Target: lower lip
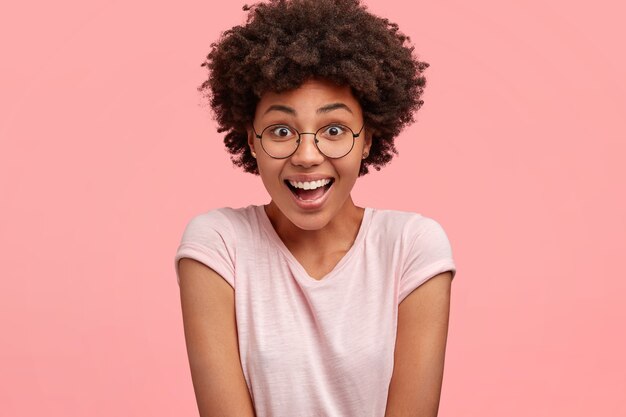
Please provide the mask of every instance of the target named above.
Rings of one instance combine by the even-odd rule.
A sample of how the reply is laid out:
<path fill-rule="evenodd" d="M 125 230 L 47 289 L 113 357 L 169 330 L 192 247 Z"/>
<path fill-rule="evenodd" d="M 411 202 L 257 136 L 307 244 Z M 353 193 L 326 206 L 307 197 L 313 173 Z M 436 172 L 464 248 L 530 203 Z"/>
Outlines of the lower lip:
<path fill-rule="evenodd" d="M 334 188 L 335 182 L 333 181 L 330 188 L 319 198 L 315 200 L 302 200 L 297 197 L 289 188 L 286 184 L 284 186 L 288 188 L 288 191 L 291 195 L 294 201 L 297 206 L 304 210 L 313 210 L 321 208 L 327 199 L 333 188 Z"/>

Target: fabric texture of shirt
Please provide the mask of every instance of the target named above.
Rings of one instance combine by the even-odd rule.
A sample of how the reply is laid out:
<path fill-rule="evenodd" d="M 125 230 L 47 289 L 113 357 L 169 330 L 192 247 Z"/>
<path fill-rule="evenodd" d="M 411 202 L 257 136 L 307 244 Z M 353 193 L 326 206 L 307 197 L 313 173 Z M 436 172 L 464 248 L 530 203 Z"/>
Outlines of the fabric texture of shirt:
<path fill-rule="evenodd" d="M 380 417 L 384 415 L 393 368 L 399 303 L 411 292 L 429 279 L 442 272 L 451 271 L 454 278 L 456 270 L 448 237 L 440 224 L 433 219 L 417 213 L 366 208 L 356 239 L 349 250 L 332 270 L 320 280 L 311 277 L 286 247 L 274 229 L 261 204 L 241 208 L 223 208 L 211 210 L 193 217 L 186 226 L 175 257 L 175 268 L 179 285 L 178 262 L 183 257 L 195 259 L 213 269 L 234 288 L 236 316 L 240 358 L 246 382 L 258 417 Z"/>

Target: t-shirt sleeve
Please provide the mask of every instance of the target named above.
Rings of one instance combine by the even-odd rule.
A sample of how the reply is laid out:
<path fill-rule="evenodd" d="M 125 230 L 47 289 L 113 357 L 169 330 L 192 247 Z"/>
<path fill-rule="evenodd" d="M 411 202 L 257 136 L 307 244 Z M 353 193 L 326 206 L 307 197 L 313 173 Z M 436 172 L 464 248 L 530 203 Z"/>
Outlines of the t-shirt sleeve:
<path fill-rule="evenodd" d="M 235 242 L 235 235 L 231 223 L 226 215 L 217 209 L 196 216 L 189 221 L 183 233 L 182 238 L 175 256 L 175 268 L 178 286 L 180 286 L 180 279 L 178 263 L 181 258 L 191 258 L 200 262 L 211 268 L 235 288 L 234 276 Z"/>
<path fill-rule="evenodd" d="M 414 290 L 429 279 L 443 272 L 451 271 L 453 279 L 456 273 L 456 266 L 454 261 L 450 243 L 446 233 L 441 225 L 432 218 L 421 216 L 418 222 L 411 224 L 408 230 L 415 236 L 409 242 L 408 249 L 405 254 L 405 258 L 400 281 L 398 304 Z"/>

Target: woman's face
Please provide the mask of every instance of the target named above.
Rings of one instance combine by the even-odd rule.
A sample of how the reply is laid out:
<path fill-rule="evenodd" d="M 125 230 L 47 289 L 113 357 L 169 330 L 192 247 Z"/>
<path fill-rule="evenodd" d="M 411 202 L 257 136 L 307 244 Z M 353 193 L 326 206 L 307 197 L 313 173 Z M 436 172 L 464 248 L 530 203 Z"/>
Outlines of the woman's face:
<path fill-rule="evenodd" d="M 348 154 L 338 159 L 330 159 L 319 151 L 314 142 L 314 134 L 303 134 L 296 152 L 286 159 L 274 159 L 264 151 L 252 128 L 248 132 L 248 142 L 251 149 L 256 155 L 259 172 L 263 182 L 273 202 L 279 209 L 295 226 L 305 230 L 317 230 L 325 226 L 338 214 L 344 213 L 354 207 L 352 201 L 349 197 L 358 175 L 363 155 L 369 153 L 371 138 L 363 127 L 363 118 L 361 106 L 352 94 L 349 86 L 339 86 L 325 80 L 310 80 L 294 90 L 282 93 L 267 93 L 262 96 L 257 106 L 253 123 L 254 129 L 259 135 L 267 126 L 276 124 L 287 125 L 301 132 L 315 132 L 322 127 L 331 124 L 340 124 L 348 127 L 355 133 L 361 132 L 354 142 L 354 146 Z M 323 185 L 317 189 L 299 190 L 289 183 L 310 182 L 299 186 L 307 188 Z M 290 135 L 289 130 L 279 129 L 274 131 L 278 135 Z M 335 135 L 341 131 L 332 128 L 325 133 Z"/>

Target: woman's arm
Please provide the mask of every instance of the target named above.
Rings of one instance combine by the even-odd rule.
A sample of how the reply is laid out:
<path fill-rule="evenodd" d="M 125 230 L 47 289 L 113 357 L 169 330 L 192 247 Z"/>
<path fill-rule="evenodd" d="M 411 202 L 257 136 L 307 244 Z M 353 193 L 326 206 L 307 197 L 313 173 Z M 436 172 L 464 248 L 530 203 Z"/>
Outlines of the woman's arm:
<path fill-rule="evenodd" d="M 183 258 L 179 261 L 180 293 L 186 343 L 195 395 L 201 417 L 222 416 L 254 417 L 254 409 L 243 373 L 239 356 L 234 300 L 234 290 L 222 277 L 204 264 L 189 258 Z"/>
<path fill-rule="evenodd" d="M 398 314 L 398 324 L 393 373 L 390 384 L 385 417 L 437 417 L 443 377 L 445 350 L 447 338 L 450 303 L 451 283 L 452 279 L 451 272 L 446 272 L 433 277 L 417 288 L 400 303 Z"/>

